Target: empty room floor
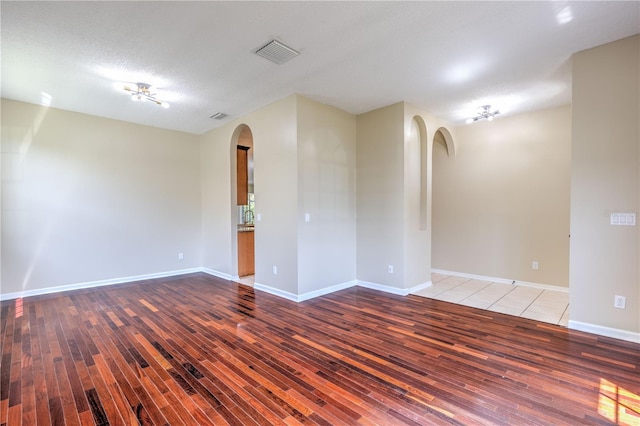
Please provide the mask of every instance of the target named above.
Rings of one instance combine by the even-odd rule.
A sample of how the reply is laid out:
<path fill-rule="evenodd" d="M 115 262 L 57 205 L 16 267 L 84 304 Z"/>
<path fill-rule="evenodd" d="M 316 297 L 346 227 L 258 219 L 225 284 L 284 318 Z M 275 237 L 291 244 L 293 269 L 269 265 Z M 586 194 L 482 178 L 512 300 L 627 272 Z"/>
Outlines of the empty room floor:
<path fill-rule="evenodd" d="M 433 273 L 432 278 L 433 285 L 414 293 L 416 295 L 477 308 L 564 326 L 568 325 L 569 305 L 569 293 L 517 285 L 505 284 Z"/>
<path fill-rule="evenodd" d="M 286 426 L 297 425 L 615 425 L 637 425 L 640 418 L 640 361 L 638 344 L 585 333 L 550 324 L 413 295 L 399 296 L 356 286 L 298 303 L 202 273 L 191 274 L 31 297 L 0 302 L 0 348 L 2 367 L 0 378 L 0 425 L 113 425 L 130 424 Z"/>

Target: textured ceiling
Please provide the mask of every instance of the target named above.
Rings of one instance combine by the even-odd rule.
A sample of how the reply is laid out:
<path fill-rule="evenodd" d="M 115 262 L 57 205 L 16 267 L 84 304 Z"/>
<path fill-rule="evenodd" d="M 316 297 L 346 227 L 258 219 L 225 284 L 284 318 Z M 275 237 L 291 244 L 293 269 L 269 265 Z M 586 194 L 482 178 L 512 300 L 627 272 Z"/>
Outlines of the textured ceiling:
<path fill-rule="evenodd" d="M 46 100 L 53 107 L 159 127 L 200 134 L 293 93 L 297 93 L 356 114 L 404 100 L 458 125 L 481 105 L 488 103 L 508 114 L 571 103 L 571 54 L 640 32 L 640 2 L 563 2 L 106 2 L 1 2 L 1 97 L 39 104 Z M 131 101 L 124 91 L 116 91 L 114 82 L 146 82 L 158 87 L 158 97 L 172 104 L 169 109 Z M 280 66 L 251 53 L 274 37 L 301 52 L 299 56 Z M 219 111 L 230 115 L 219 122 L 208 117 Z"/>

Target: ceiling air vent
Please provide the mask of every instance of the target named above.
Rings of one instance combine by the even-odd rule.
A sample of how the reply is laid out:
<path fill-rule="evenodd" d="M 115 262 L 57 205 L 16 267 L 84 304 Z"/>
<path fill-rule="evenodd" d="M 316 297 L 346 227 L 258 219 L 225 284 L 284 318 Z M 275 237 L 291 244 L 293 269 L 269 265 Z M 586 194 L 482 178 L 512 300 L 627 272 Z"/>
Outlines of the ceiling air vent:
<path fill-rule="evenodd" d="M 274 39 L 270 41 L 256 50 L 255 49 L 254 53 L 267 59 L 277 64 L 281 64 L 299 55 L 299 52 L 292 48 L 287 46 L 280 42 Z"/>
<path fill-rule="evenodd" d="M 227 117 L 229 115 L 221 112 L 218 112 L 214 114 L 209 118 L 217 119 L 215 120 L 221 120 Z"/>

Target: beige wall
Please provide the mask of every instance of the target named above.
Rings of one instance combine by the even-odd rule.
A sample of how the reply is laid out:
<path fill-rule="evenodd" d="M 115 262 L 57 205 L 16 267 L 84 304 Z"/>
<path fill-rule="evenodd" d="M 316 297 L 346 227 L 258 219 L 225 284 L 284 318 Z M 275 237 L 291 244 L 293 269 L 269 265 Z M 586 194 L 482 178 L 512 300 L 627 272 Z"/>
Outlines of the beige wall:
<path fill-rule="evenodd" d="M 638 227 L 610 227 L 609 211 L 638 212 L 640 192 L 639 36 L 579 53 L 574 56 L 574 105 L 460 127 L 455 130 L 455 155 L 434 140 L 442 123 L 410 105 L 399 103 L 357 116 L 293 95 L 199 137 L 2 99 L 2 217 L 2 295 L 65 285 L 202 267 L 227 276 L 237 275 L 234 135 L 241 124 L 250 126 L 254 143 L 256 212 L 263 217 L 256 225 L 256 282 L 292 296 L 312 292 L 356 279 L 404 290 L 428 281 L 431 268 L 562 286 L 571 283 L 571 327 L 582 324 L 640 333 L 640 259 Z M 627 309 L 613 309 L 613 295 L 626 296 Z M 416 115 L 424 121 L 423 134 L 418 135 L 412 123 Z M 540 262 L 538 272 L 530 269 L 533 260 Z M 569 259 L 569 216 L 571 220 L 571 251 Z M 311 213 L 311 222 L 304 222 L 304 213 Z"/>
<path fill-rule="evenodd" d="M 297 133 L 296 114 L 297 96 L 293 95 L 225 125 L 201 136 L 203 267 L 230 276 L 237 276 L 236 225 L 235 187 L 232 193 L 232 158 L 235 158 L 236 140 L 232 140 L 238 125 L 245 124 L 252 130 L 254 149 L 254 175 L 255 213 L 261 216 L 261 221 L 255 221 L 255 279 L 257 283 L 292 294 L 297 294 L 298 267 L 297 262 L 297 198 L 298 190 L 297 167 Z M 277 276 L 272 273 L 272 266 L 277 266 Z"/>
<path fill-rule="evenodd" d="M 638 212 L 640 192 L 639 169 L 640 157 L 640 35 L 578 53 L 573 58 L 573 120 L 571 211 L 570 327 L 580 323 L 640 333 L 640 314 L 639 235 L 638 226 L 611 226 L 609 212 Z M 626 309 L 617 309 L 612 306 L 615 295 L 626 296 Z"/>
<path fill-rule="evenodd" d="M 404 144 L 404 103 L 399 103 L 357 116 L 357 158 L 356 162 L 357 196 L 357 276 L 359 280 L 399 288 L 404 288 Z M 394 265 L 394 274 L 387 273 L 388 265 Z"/>
<path fill-rule="evenodd" d="M 410 104 L 402 102 L 357 116 L 357 274 L 360 281 L 386 286 L 406 291 L 430 283 L 431 265 L 431 229 L 430 225 L 431 207 L 431 146 L 435 133 L 446 124 Z M 393 273 L 388 272 L 389 265 L 393 265 Z"/>
<path fill-rule="evenodd" d="M 298 160 L 298 205 L 297 218 L 298 240 L 298 293 L 303 294 L 356 280 L 356 187 L 355 172 L 356 150 L 356 118 L 350 113 L 297 96 Z M 305 222 L 305 216 L 308 212 L 311 221 Z"/>
<path fill-rule="evenodd" d="M 477 122 L 456 128 L 456 156 L 448 155 L 442 144 L 434 144 L 433 191 L 433 268 L 512 280 L 567 287 L 569 268 L 569 212 L 571 153 L 571 110 L 568 106 L 515 116 L 499 117 L 492 121 Z M 532 261 L 539 261 L 539 270 L 532 270 Z"/>
<path fill-rule="evenodd" d="M 444 128 L 447 124 L 410 104 L 404 103 L 404 244 L 403 249 L 404 263 L 404 288 L 409 289 L 422 285 L 430 283 L 431 275 L 432 225 L 431 227 L 432 207 L 432 147 L 434 138 L 440 129 Z"/>
<path fill-rule="evenodd" d="M 196 136 L 2 99 L 2 106 L 2 294 L 36 290 L 51 287 L 194 268 L 200 266 L 200 180 L 198 160 L 199 147 Z M 184 260 L 178 261 L 179 252 L 184 253 Z"/>

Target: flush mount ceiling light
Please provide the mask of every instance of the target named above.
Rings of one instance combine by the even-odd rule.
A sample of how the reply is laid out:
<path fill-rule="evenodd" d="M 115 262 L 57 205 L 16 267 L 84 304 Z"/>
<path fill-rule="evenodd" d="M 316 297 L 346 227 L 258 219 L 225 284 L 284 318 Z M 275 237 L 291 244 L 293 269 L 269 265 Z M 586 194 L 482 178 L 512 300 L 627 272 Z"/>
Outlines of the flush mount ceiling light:
<path fill-rule="evenodd" d="M 255 50 L 254 53 L 277 64 L 282 64 L 299 55 L 299 52 L 277 40 L 273 39 Z"/>
<path fill-rule="evenodd" d="M 150 101 L 165 108 L 169 108 L 169 103 L 156 99 L 156 93 L 153 93 L 154 88 L 148 84 L 139 82 L 134 84 L 125 84 L 123 87 L 124 90 L 130 92 L 132 100 L 137 102 L 140 101 Z"/>
<path fill-rule="evenodd" d="M 466 122 L 469 123 L 485 119 L 488 121 L 492 121 L 495 115 L 497 115 L 500 113 L 499 110 L 491 111 L 491 105 L 485 105 L 478 108 L 478 115 L 475 117 L 467 119 Z"/>

